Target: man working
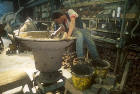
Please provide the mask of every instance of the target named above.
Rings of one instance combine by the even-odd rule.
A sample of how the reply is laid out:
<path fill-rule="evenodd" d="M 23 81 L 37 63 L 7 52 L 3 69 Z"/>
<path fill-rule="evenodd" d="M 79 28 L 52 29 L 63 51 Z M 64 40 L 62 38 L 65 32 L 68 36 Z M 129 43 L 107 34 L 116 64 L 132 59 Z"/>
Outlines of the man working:
<path fill-rule="evenodd" d="M 68 33 L 67 34 L 66 39 L 67 37 L 67 39 L 71 37 L 71 36 L 75 36 L 77 38 L 76 43 L 76 53 L 78 58 L 83 58 L 84 56 L 83 43 L 85 43 L 86 44 L 89 51 L 89 52 L 93 58 L 95 60 L 100 61 L 99 55 L 96 49 L 96 45 L 95 44 L 93 40 L 92 42 L 91 36 L 89 31 L 84 29 L 83 28 L 81 20 L 80 21 L 78 15 L 74 10 L 70 9 L 65 13 L 58 12 L 54 12 L 52 15 L 52 19 L 58 24 L 61 24 L 62 25 L 59 29 L 59 31 L 63 30 Z M 58 33 L 54 33 L 55 36 Z"/>

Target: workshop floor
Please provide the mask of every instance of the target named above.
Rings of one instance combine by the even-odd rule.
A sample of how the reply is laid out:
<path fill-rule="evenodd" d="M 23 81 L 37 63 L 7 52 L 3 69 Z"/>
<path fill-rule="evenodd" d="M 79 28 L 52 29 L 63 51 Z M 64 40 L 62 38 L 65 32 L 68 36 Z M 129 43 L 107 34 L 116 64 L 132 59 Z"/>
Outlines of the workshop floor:
<path fill-rule="evenodd" d="M 34 61 L 33 57 L 30 52 L 21 54 L 6 55 L 6 50 L 4 50 L 0 55 L 0 94 L 13 94 L 14 92 L 18 92 L 20 93 L 18 94 L 22 94 L 22 93 L 18 91 L 20 91 L 22 87 L 20 86 L 22 85 L 26 83 L 26 82 L 30 82 L 29 76 L 27 74 L 31 75 L 35 69 Z M 10 40 L 3 38 L 4 44 L 5 49 L 7 49 L 8 45 L 11 43 Z"/>
<path fill-rule="evenodd" d="M 8 46 L 11 42 L 11 41 L 5 38 L 3 38 L 4 46 L 5 50 L 0 54 L 0 72 L 2 71 L 9 70 L 13 70 L 14 69 L 19 70 L 17 69 L 24 70 L 34 70 L 35 69 L 34 60 L 33 56 L 31 52 L 27 52 L 19 54 L 14 54 L 6 55 L 6 50 Z"/>
<path fill-rule="evenodd" d="M 19 70 L 17 69 L 24 70 L 30 70 L 35 69 L 34 64 L 34 60 L 32 55 L 28 54 L 24 54 L 10 55 L 11 56 L 6 55 L 3 53 L 4 54 L 0 54 L 0 72 L 2 71 L 9 70 L 13 70 L 14 69 Z"/>

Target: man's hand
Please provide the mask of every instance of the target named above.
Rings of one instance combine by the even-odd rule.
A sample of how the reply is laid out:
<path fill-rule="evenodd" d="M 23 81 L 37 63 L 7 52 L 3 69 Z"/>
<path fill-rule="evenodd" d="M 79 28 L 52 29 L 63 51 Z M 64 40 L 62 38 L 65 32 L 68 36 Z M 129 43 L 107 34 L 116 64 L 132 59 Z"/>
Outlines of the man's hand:
<path fill-rule="evenodd" d="M 66 39 L 70 39 L 71 35 L 67 34 L 66 37 Z"/>
<path fill-rule="evenodd" d="M 68 33 L 64 32 L 62 40 L 63 39 L 67 40 L 71 38 L 68 36 Z"/>

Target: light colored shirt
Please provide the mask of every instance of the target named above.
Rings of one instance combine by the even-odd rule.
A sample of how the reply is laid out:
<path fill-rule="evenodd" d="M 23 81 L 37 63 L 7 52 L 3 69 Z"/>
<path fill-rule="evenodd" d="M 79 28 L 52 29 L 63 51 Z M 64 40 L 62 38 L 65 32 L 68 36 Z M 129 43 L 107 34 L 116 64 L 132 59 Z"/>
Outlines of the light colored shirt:
<path fill-rule="evenodd" d="M 72 9 L 69 9 L 68 12 L 69 17 L 70 15 L 70 19 L 72 17 L 76 17 L 76 19 L 79 15 Z"/>
<path fill-rule="evenodd" d="M 77 18 L 79 16 L 73 9 L 69 9 L 67 12 L 71 20 L 72 17 Z M 67 18 L 67 21 L 65 23 L 68 29 L 69 27 L 70 22 Z"/>

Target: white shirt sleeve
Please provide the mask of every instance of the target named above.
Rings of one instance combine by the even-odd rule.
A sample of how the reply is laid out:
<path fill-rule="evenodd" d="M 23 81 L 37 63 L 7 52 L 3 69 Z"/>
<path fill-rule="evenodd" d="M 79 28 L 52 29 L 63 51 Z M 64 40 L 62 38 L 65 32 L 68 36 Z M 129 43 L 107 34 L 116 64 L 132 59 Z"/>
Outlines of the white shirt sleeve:
<path fill-rule="evenodd" d="M 69 9 L 68 12 L 69 17 L 70 15 L 70 19 L 72 17 L 76 17 L 76 19 L 79 15 L 72 9 Z"/>

